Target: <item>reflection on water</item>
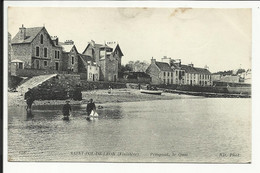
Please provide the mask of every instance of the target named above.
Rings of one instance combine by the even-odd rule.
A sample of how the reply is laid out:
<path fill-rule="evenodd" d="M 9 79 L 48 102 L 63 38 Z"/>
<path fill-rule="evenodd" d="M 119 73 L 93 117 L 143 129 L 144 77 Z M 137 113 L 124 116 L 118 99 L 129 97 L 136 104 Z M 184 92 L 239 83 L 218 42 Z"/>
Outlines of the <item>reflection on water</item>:
<path fill-rule="evenodd" d="M 18 161 L 113 161 L 120 162 L 153 161 L 176 162 L 239 162 L 250 161 L 251 141 L 251 109 L 251 99 L 218 99 L 204 98 L 202 99 L 182 99 L 159 101 L 151 101 L 124 103 L 107 104 L 103 105 L 103 109 L 98 109 L 99 117 L 90 122 L 86 120 L 85 105 L 80 105 L 72 106 L 73 112 L 69 121 L 63 121 L 61 110 L 62 106 L 44 105 L 40 106 L 34 106 L 32 112 L 27 112 L 24 107 L 9 107 L 8 114 L 8 144 L 9 160 Z M 240 157 L 220 157 L 219 153 L 238 153 Z"/>

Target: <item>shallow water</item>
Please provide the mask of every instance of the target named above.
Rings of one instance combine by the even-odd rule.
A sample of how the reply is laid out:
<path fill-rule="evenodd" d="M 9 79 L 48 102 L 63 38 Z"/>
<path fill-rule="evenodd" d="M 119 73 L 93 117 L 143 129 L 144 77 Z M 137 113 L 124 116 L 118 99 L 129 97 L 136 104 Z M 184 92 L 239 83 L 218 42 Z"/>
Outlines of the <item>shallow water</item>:
<path fill-rule="evenodd" d="M 102 109 L 98 109 L 99 117 L 91 122 L 85 119 L 86 115 L 84 106 L 73 106 L 73 113 L 70 121 L 62 121 L 61 106 L 34 106 L 32 113 L 27 113 L 24 107 L 9 107 L 8 124 L 8 153 L 10 161 L 89 161 L 94 162 L 98 161 L 121 162 L 226 162 L 230 163 L 239 162 L 251 162 L 251 99 L 219 98 L 193 98 L 189 99 L 183 99 L 152 101 L 104 104 Z"/>

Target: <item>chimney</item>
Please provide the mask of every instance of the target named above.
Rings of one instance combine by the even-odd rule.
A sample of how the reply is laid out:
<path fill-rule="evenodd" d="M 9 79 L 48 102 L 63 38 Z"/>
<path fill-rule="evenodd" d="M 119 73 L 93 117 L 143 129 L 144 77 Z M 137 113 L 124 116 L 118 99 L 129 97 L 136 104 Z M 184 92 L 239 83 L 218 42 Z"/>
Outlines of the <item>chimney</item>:
<path fill-rule="evenodd" d="M 20 28 L 19 29 L 19 38 L 20 40 L 24 40 L 26 37 L 26 29 L 22 23 L 22 27 Z"/>
<path fill-rule="evenodd" d="M 151 64 L 155 64 L 156 61 L 157 60 L 152 57 L 151 62 Z"/>
<path fill-rule="evenodd" d="M 67 45 L 73 45 L 74 43 L 74 41 L 70 40 L 66 40 L 64 43 Z"/>
<path fill-rule="evenodd" d="M 188 65 L 188 66 L 193 67 L 194 67 L 193 63 L 189 64 Z"/>
<path fill-rule="evenodd" d="M 94 48 L 95 44 L 95 41 L 93 40 L 91 40 L 91 44 Z"/>
<path fill-rule="evenodd" d="M 171 62 L 171 58 L 166 56 L 165 55 L 162 59 L 162 62 L 165 62 L 168 63 L 170 66 Z"/>

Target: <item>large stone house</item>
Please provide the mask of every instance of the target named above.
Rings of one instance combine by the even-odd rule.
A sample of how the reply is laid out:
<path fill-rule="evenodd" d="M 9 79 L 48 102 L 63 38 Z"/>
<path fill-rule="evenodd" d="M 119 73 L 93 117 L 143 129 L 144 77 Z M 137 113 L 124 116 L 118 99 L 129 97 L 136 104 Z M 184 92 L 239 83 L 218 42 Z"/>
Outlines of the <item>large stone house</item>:
<path fill-rule="evenodd" d="M 22 25 L 18 33 L 14 37 L 11 42 L 12 48 L 12 63 L 11 68 L 17 68 L 17 62 L 23 65 L 19 65 L 18 68 L 27 69 L 40 69 L 62 71 L 62 56 L 61 58 L 62 47 L 55 43 L 50 36 L 45 27 L 40 27 L 26 28 Z"/>
<path fill-rule="evenodd" d="M 108 42 L 104 44 L 98 44 L 91 40 L 86 47 L 82 54 L 87 55 L 94 59 L 94 60 L 100 68 L 99 79 L 105 81 L 117 81 L 118 79 L 118 71 L 121 66 L 121 61 L 123 54 L 120 47 L 118 43 L 112 42 Z"/>
<path fill-rule="evenodd" d="M 206 68 L 198 68 L 193 66 L 193 64 L 185 65 L 181 64 L 181 60 L 180 59 L 176 60 L 170 58 L 164 57 L 163 59 L 162 57 L 162 62 L 159 62 L 152 58 L 150 66 L 147 68 L 146 73 L 150 75 L 151 77 L 151 83 L 156 85 L 161 84 L 169 84 L 188 85 L 193 85 L 208 86 L 212 85 L 211 74 Z"/>
<path fill-rule="evenodd" d="M 81 78 L 90 81 L 98 81 L 100 73 L 100 68 L 92 57 L 87 55 L 83 55 L 79 53 L 77 49 L 72 40 L 67 40 L 64 42 L 59 42 L 58 36 L 51 37 L 47 31 L 45 27 L 41 27 L 25 28 L 23 25 L 19 30 L 19 31 L 11 41 L 11 48 L 12 52 L 11 59 L 11 75 L 28 77 L 46 74 L 55 73 L 68 73 L 79 74 Z"/>

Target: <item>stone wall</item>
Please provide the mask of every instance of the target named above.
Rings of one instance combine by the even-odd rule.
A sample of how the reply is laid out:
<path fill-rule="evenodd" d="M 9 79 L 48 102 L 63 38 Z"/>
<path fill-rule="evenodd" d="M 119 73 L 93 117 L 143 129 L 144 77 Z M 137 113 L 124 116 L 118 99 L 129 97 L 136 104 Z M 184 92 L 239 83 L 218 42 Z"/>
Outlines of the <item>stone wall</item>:
<path fill-rule="evenodd" d="M 95 82 L 91 82 L 84 80 L 80 80 L 80 75 L 66 74 L 60 74 L 44 82 L 40 85 L 32 89 L 36 100 L 64 100 L 70 98 L 75 98 L 75 93 L 83 91 L 87 91 L 97 89 L 107 89 L 112 86 L 113 89 L 120 88 L 126 88 L 126 84 L 125 83 L 105 82 L 101 82 L 99 81 Z"/>
<path fill-rule="evenodd" d="M 13 44 L 12 47 L 12 54 L 11 58 L 12 60 L 17 59 L 18 59 L 24 62 L 24 68 L 31 68 L 31 54 L 32 50 L 31 49 L 31 45 L 29 44 Z"/>
<path fill-rule="evenodd" d="M 67 74 L 71 72 L 63 71 L 50 70 L 38 69 L 39 70 L 33 69 L 14 69 L 16 70 L 12 70 L 11 73 L 14 76 L 26 77 L 30 77 L 42 75 L 51 74 L 58 74 L 56 73 L 63 74 Z"/>
<path fill-rule="evenodd" d="M 80 77 L 79 75 L 65 74 L 60 74 L 44 82 L 36 87 L 32 89 L 35 101 L 36 100 L 64 100 L 70 98 L 74 98 L 74 94 L 77 89 L 77 85 L 78 87 L 80 84 Z"/>

